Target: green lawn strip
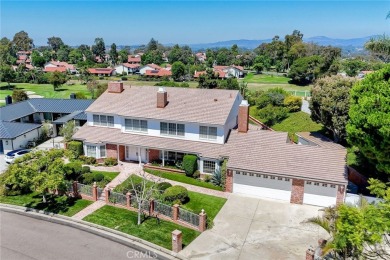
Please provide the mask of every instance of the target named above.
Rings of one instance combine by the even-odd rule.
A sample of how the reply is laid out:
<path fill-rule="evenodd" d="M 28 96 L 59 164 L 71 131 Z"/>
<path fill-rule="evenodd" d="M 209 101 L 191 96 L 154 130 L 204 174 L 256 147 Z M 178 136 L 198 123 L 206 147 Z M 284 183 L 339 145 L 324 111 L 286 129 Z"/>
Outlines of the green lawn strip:
<path fill-rule="evenodd" d="M 109 181 L 111 181 L 120 173 L 118 172 L 114 172 L 98 171 L 92 170 L 91 173 L 96 174 L 100 173 L 100 174 L 104 175 L 104 178 Z"/>
<path fill-rule="evenodd" d="M 167 221 L 161 220 L 159 225 L 154 217 L 146 218 L 141 225 L 137 226 L 137 213 L 124 209 L 118 208 L 111 206 L 104 206 L 82 219 L 86 221 L 113 229 L 120 231 L 127 234 L 132 235 L 168 249 L 172 251 L 171 236 L 171 232 L 177 229 L 183 232 L 183 247 L 188 245 L 201 233 L 199 232 Z"/>
<path fill-rule="evenodd" d="M 200 213 L 202 209 L 204 209 L 206 213 L 208 218 L 214 219 L 217 214 L 223 206 L 227 200 L 228 199 L 213 196 L 195 192 L 189 191 L 188 192 L 190 200 L 186 204 L 179 206 L 185 209 L 195 213 L 198 214 Z"/>
<path fill-rule="evenodd" d="M 151 174 L 162 177 L 163 178 L 171 180 L 188 184 L 192 185 L 206 188 L 215 190 L 219 190 L 222 191 L 222 187 L 216 186 L 211 183 L 204 182 L 181 174 L 167 172 L 159 171 L 155 170 L 145 169 L 145 171 Z"/>
<path fill-rule="evenodd" d="M 21 89 L 27 91 L 33 91 L 36 95 L 40 95 L 46 98 L 60 98 L 69 99 L 70 94 L 80 92 L 89 98 L 91 98 L 91 93 L 87 89 L 86 85 L 77 84 L 69 85 L 65 84 L 60 86 L 55 92 L 51 84 L 41 84 L 19 83 L 12 83 L 13 89 Z M 8 90 L 7 84 L 1 84 L 0 89 L 0 99 L 4 99 L 8 95 L 12 95 L 12 89 Z"/>
<path fill-rule="evenodd" d="M 252 83 L 263 83 L 282 84 L 288 84 L 288 82 L 292 79 L 282 76 L 271 75 L 263 74 L 257 74 L 249 73 L 244 77 L 245 82 Z"/>
<path fill-rule="evenodd" d="M 62 215 L 68 216 L 72 216 L 86 207 L 94 202 L 81 199 L 77 199 L 69 198 L 65 196 L 58 196 L 48 195 L 47 198 L 48 203 L 42 203 L 42 194 L 33 193 L 28 194 L 11 196 L 0 196 L 0 203 L 22 206 L 36 209 L 43 210 Z"/>
<path fill-rule="evenodd" d="M 310 115 L 304 112 L 301 111 L 299 112 L 289 114 L 289 116 L 281 122 L 272 126 L 272 129 L 279 131 L 288 132 L 291 139 L 292 137 L 295 142 L 297 138 L 295 134 L 295 133 L 300 132 L 318 132 L 323 131 L 323 125 L 315 122 L 310 118 Z"/>

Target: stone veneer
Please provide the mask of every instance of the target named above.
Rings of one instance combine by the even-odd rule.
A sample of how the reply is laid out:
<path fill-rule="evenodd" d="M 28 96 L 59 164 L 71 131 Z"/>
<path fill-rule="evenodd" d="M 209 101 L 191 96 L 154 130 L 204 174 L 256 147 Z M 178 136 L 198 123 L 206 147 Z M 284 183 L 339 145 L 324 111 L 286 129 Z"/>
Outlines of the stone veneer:
<path fill-rule="evenodd" d="M 304 185 L 305 181 L 301 179 L 293 179 L 292 182 L 292 187 L 291 194 L 290 203 L 301 204 L 303 204 L 304 189 Z"/>

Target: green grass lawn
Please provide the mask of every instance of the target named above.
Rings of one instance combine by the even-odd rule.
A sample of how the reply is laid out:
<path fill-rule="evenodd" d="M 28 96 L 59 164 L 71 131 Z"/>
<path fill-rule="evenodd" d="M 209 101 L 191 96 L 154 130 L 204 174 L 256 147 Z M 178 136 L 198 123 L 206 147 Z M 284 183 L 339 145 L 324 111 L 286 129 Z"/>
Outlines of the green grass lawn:
<path fill-rule="evenodd" d="M 112 172 L 102 171 L 98 171 L 92 170 L 91 173 L 96 174 L 100 173 L 101 174 L 105 177 L 103 178 L 111 182 L 119 173 L 120 172 Z"/>
<path fill-rule="evenodd" d="M 42 195 L 35 193 L 30 193 L 30 194 L 11 196 L 0 196 L 0 203 L 22 206 L 36 209 L 43 210 L 62 215 L 68 216 L 72 216 L 94 202 L 91 201 L 80 199 L 75 200 L 75 199 L 64 196 L 58 196 L 48 195 L 47 198 L 48 203 L 42 203 Z"/>
<path fill-rule="evenodd" d="M 185 204 L 180 206 L 181 207 L 188 210 L 198 214 L 200 213 L 202 209 L 204 209 L 206 213 L 208 218 L 214 219 L 217 214 L 221 209 L 227 200 L 228 199 L 213 196 L 199 193 L 190 191 L 188 191 L 189 197 L 190 198 L 189 202 Z"/>
<path fill-rule="evenodd" d="M 211 183 L 209 183 L 192 178 L 182 174 L 173 173 L 160 171 L 147 169 L 145 171 L 154 175 L 159 176 L 163 178 L 180 182 L 193 185 L 196 186 L 207 188 L 215 190 L 219 190 L 222 191 L 222 187 L 216 186 Z"/>
<path fill-rule="evenodd" d="M 141 182 L 142 180 L 142 178 L 138 176 L 134 175 L 132 175 L 123 182 L 114 188 L 113 192 L 124 193 L 124 195 L 127 191 L 127 190 L 132 188 L 132 186 L 131 184 L 133 180 L 134 185 Z"/>
<path fill-rule="evenodd" d="M 71 85 L 64 84 L 55 91 L 53 90 L 53 86 L 49 84 L 40 84 L 18 83 L 14 83 L 10 84 L 16 89 L 21 89 L 27 91 L 33 91 L 36 95 L 40 95 L 47 98 L 61 98 L 68 99 L 71 93 L 81 92 L 89 98 L 91 98 L 91 93 L 87 90 L 86 85 L 77 84 Z M 5 96 L 12 94 L 12 89 L 8 91 L 8 87 L 6 83 L 2 83 L 0 86 L 0 99 L 4 100 Z"/>
<path fill-rule="evenodd" d="M 171 232 L 177 229 L 183 232 L 183 245 L 184 247 L 190 244 L 200 233 L 200 232 L 187 228 L 181 226 L 174 223 L 162 220 L 157 225 L 156 219 L 150 217 L 145 219 L 139 227 L 137 224 L 137 213 L 125 209 L 117 208 L 110 206 L 103 206 L 103 207 L 84 218 L 83 220 L 120 231 L 140 238 L 170 250 L 172 250 L 171 237 Z"/>
<path fill-rule="evenodd" d="M 255 83 L 270 84 L 268 83 L 275 84 L 288 84 L 289 78 L 282 76 L 271 75 L 263 74 L 259 74 L 249 73 L 244 77 L 244 81 L 250 83 Z"/>

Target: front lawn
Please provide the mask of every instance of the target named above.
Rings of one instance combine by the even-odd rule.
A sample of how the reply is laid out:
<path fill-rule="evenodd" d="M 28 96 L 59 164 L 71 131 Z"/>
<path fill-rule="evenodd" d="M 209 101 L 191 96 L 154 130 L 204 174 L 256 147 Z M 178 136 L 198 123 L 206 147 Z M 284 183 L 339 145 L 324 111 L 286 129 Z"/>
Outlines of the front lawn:
<path fill-rule="evenodd" d="M 216 186 L 211 183 L 206 182 L 196 179 L 189 177 L 185 175 L 181 174 L 166 172 L 155 170 L 145 169 L 145 171 L 151 174 L 167 179 L 192 185 L 210 189 L 222 191 L 222 187 Z"/>
<path fill-rule="evenodd" d="M 277 84 L 288 84 L 288 82 L 292 79 L 283 76 L 271 75 L 263 74 L 259 74 L 249 73 L 245 76 L 244 80 L 245 82 L 252 83 L 261 83 L 268 84 L 266 83 Z"/>
<path fill-rule="evenodd" d="M 64 196 L 60 196 L 48 195 L 46 197 L 48 203 L 42 203 L 42 195 L 37 193 L 32 193 L 28 194 L 11 196 L 0 196 L 0 203 L 22 206 L 36 209 L 43 210 L 62 215 L 68 216 L 72 216 L 88 206 L 94 202 L 86 200 L 80 199 L 76 199 Z"/>
<path fill-rule="evenodd" d="M 170 250 L 172 251 L 171 232 L 177 229 L 183 232 L 183 247 L 189 245 L 200 233 L 200 232 L 190 229 L 168 221 L 160 220 L 160 224 L 157 224 L 156 218 L 147 217 L 140 226 L 137 225 L 137 213 L 124 209 L 118 208 L 111 206 L 104 206 L 83 219 L 83 220 L 123 232 L 127 234 L 135 236 Z"/>
<path fill-rule="evenodd" d="M 190 191 L 188 191 L 189 196 L 190 200 L 187 203 L 180 206 L 181 207 L 185 209 L 198 214 L 200 213 L 202 209 L 204 209 L 206 213 L 208 218 L 214 219 L 227 200 L 227 199 L 209 195 L 204 194 Z"/>

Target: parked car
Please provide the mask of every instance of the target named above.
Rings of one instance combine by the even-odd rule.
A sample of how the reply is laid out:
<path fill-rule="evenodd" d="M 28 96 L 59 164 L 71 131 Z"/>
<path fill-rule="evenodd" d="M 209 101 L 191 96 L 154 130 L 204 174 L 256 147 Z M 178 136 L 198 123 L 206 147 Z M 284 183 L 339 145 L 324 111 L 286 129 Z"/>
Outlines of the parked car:
<path fill-rule="evenodd" d="M 14 150 L 7 153 L 5 157 L 5 162 L 9 164 L 13 163 L 15 159 L 19 158 L 26 154 L 30 152 L 32 150 L 26 149 L 16 149 L 18 150 Z"/>

